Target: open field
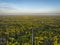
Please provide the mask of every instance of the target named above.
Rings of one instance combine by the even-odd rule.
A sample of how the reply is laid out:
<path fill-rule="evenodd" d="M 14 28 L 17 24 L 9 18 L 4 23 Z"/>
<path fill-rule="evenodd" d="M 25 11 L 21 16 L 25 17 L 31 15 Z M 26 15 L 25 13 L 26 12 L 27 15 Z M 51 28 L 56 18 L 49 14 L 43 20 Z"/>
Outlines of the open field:
<path fill-rule="evenodd" d="M 60 16 L 0 16 L 0 45 L 33 45 L 31 44 L 36 45 L 60 45 Z M 32 37 L 33 38 L 33 42 L 32 39 Z M 33 29 L 33 33 L 32 31 Z M 32 36 L 33 34 L 33 37 Z"/>

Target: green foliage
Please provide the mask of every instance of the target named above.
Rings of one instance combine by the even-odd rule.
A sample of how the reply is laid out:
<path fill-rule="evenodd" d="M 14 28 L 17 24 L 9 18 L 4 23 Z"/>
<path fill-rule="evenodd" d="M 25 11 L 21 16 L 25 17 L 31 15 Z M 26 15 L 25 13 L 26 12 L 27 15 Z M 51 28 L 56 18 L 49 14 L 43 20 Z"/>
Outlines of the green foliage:
<path fill-rule="evenodd" d="M 60 17 L 58 16 L 0 16 L 0 45 L 32 45 L 32 28 L 34 31 L 34 45 L 60 45 Z"/>

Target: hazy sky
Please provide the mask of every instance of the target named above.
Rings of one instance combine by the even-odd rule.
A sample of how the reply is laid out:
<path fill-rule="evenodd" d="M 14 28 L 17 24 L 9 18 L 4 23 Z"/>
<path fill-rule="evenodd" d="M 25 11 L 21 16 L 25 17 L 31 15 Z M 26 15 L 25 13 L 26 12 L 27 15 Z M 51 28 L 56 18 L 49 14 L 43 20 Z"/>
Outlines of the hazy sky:
<path fill-rule="evenodd" d="M 0 15 L 3 14 L 15 14 L 28 13 L 60 13 L 60 0 L 0 0 Z"/>

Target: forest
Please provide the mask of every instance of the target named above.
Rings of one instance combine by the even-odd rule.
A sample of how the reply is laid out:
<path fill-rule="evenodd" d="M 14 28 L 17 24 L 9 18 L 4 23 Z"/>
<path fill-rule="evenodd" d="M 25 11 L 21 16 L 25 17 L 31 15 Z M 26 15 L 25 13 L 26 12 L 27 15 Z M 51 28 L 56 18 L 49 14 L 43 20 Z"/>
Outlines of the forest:
<path fill-rule="evenodd" d="M 0 16 L 0 45 L 60 45 L 60 16 Z M 33 34 L 33 38 L 32 36 Z M 33 32 L 32 33 L 32 31 L 33 31 Z"/>

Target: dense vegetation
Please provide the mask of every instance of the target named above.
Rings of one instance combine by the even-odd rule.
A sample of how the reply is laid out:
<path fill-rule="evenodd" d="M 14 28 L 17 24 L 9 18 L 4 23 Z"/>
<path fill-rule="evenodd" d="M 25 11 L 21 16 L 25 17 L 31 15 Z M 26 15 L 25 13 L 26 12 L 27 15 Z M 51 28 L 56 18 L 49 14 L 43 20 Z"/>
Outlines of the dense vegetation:
<path fill-rule="evenodd" d="M 0 16 L 0 45 L 32 45 L 32 29 L 34 33 L 33 32 L 34 36 L 34 42 L 33 40 L 34 45 L 60 45 L 60 16 Z"/>

